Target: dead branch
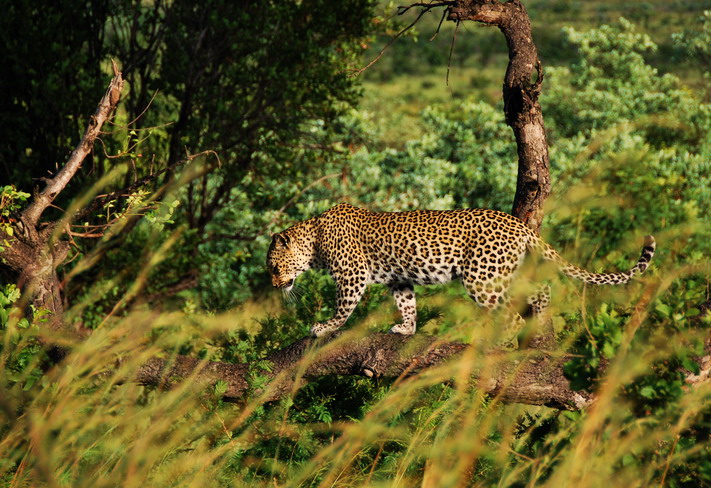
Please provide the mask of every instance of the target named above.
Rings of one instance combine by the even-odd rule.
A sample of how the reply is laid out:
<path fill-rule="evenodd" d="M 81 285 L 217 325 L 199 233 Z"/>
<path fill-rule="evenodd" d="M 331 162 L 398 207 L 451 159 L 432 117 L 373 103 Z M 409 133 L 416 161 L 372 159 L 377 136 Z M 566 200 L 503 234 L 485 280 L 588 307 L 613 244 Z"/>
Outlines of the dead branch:
<path fill-rule="evenodd" d="M 33 201 L 24 211 L 21 218 L 24 224 L 25 229 L 32 233 L 35 229 L 41 215 L 57 196 L 63 190 L 79 169 L 87 155 L 92 151 L 96 139 L 100 132 L 101 128 L 116 107 L 119 101 L 124 82 L 122 75 L 114 62 L 114 76 L 90 121 L 81 140 L 72 152 L 64 166 L 52 179 L 47 181 L 45 189 L 40 193 L 35 195 Z"/>
<path fill-rule="evenodd" d="M 398 7 L 397 15 L 403 15 L 412 8 L 416 7 L 420 7 L 422 8 L 415 20 L 392 37 L 381 50 L 378 55 L 365 66 L 364 67 L 352 70 L 350 77 L 359 75 L 377 62 L 383 55 L 388 48 L 399 38 L 417 24 L 424 14 L 434 8 L 443 6 L 447 7 L 451 2 L 444 1 L 446 2 L 426 3 L 420 3 L 407 6 Z"/>

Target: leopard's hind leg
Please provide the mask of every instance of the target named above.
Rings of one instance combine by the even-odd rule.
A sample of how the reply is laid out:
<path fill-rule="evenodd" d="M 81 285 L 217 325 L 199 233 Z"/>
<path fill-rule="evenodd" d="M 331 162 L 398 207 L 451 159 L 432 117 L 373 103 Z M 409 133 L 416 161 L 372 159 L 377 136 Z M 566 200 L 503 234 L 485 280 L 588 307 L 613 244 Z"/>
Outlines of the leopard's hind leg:
<path fill-rule="evenodd" d="M 551 301 L 551 290 L 549 284 L 543 284 L 538 287 L 535 293 L 527 297 L 527 304 L 529 305 L 531 318 L 533 319 L 532 324 L 534 328 L 530 336 L 527 341 L 527 347 L 537 349 L 553 349 L 556 343 L 550 307 Z"/>
<path fill-rule="evenodd" d="M 508 291 L 511 281 L 511 277 L 498 277 L 490 278 L 484 273 L 477 274 L 465 272 L 462 275 L 462 281 L 470 297 L 481 306 L 491 311 L 496 311 L 498 318 L 502 323 L 503 327 L 494 345 L 509 348 L 514 347 L 517 343 L 517 337 L 525 325 L 525 319 L 512 307 Z"/>

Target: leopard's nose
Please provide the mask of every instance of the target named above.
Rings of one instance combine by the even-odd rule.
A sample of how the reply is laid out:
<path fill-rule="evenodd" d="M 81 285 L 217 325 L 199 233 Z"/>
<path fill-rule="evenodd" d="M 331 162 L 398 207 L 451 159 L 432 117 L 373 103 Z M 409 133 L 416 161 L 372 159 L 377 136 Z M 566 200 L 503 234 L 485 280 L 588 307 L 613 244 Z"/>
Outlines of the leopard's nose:
<path fill-rule="evenodd" d="M 272 285 L 277 288 L 286 288 L 291 287 L 294 283 L 295 279 L 286 280 L 282 280 L 278 278 L 274 277 L 272 279 Z"/>

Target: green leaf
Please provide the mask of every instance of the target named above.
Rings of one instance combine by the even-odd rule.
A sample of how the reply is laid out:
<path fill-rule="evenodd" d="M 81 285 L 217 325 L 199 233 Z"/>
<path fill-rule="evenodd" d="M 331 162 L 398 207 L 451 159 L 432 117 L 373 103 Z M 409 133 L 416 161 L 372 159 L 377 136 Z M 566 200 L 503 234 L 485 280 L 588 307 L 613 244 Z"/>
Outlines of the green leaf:
<path fill-rule="evenodd" d="M 700 310 L 696 308 L 690 308 L 692 309 L 688 309 L 685 314 L 687 318 L 688 317 L 695 317 L 699 315 L 700 314 Z"/>
<path fill-rule="evenodd" d="M 222 380 L 217 380 L 214 386 L 214 390 L 213 390 L 216 397 L 222 397 L 226 393 L 228 386 L 227 382 L 226 382 Z"/>
<path fill-rule="evenodd" d="M 650 399 L 656 397 L 656 393 L 654 389 L 650 386 L 646 386 L 639 390 L 640 395 L 646 398 Z"/>
<path fill-rule="evenodd" d="M 613 357 L 614 357 L 616 351 L 614 345 L 609 342 L 605 342 L 603 346 L 602 350 L 605 357 L 609 359 Z"/>
<path fill-rule="evenodd" d="M 681 358 L 681 362 L 683 367 L 688 370 L 697 375 L 700 371 L 700 367 L 698 363 L 690 358 L 686 356 Z"/>
<path fill-rule="evenodd" d="M 636 462 L 636 461 L 635 457 L 630 453 L 624 454 L 621 460 L 622 466 L 628 466 Z"/>
<path fill-rule="evenodd" d="M 655 308 L 661 315 L 665 317 L 669 317 L 670 316 L 672 312 L 671 307 L 670 307 L 666 304 L 660 302 L 656 304 Z"/>

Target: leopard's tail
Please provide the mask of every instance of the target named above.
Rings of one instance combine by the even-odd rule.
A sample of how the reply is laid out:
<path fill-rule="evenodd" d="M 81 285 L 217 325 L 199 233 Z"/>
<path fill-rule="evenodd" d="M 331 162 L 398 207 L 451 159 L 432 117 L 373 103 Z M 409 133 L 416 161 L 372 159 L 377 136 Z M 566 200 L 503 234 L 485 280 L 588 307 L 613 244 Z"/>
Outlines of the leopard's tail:
<path fill-rule="evenodd" d="M 559 267 L 562 273 L 572 278 L 578 279 L 590 284 L 602 285 L 609 284 L 620 284 L 627 283 L 632 277 L 642 274 L 647 268 L 654 254 L 656 246 L 655 239 L 651 235 L 645 237 L 644 246 L 642 249 L 641 255 L 636 264 L 629 270 L 624 272 L 610 273 L 593 273 L 569 263 L 562 258 L 556 250 L 546 243 L 539 236 L 534 236 L 529 245 L 529 247 L 537 251 L 542 255 L 544 259 L 555 262 Z"/>

